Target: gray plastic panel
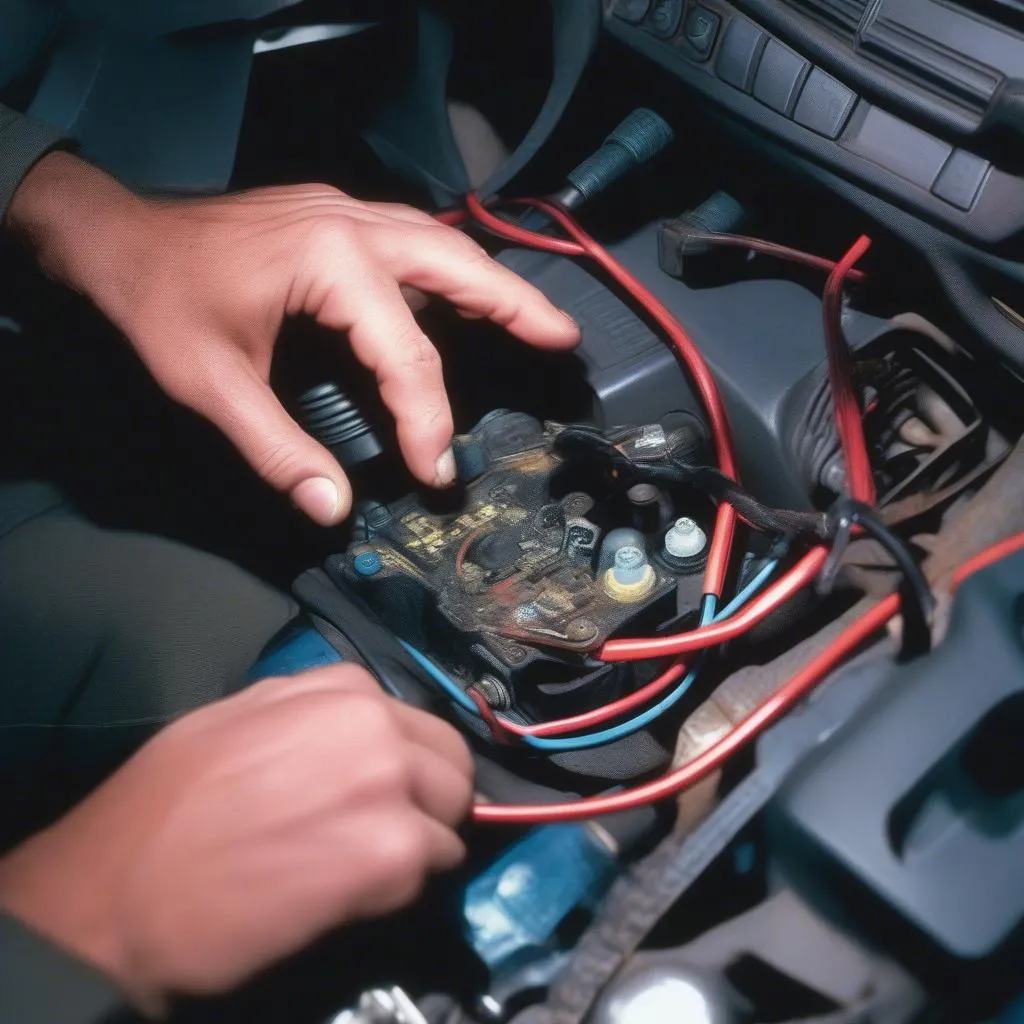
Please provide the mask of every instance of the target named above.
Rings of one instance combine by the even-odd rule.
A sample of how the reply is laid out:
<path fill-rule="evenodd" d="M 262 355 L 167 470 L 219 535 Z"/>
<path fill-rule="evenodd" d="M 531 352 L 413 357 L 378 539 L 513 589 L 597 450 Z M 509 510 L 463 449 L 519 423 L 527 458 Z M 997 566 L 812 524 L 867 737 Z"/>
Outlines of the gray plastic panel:
<path fill-rule="evenodd" d="M 958 592 L 947 637 L 937 652 L 893 670 L 872 707 L 795 775 L 778 800 L 778 834 L 789 847 L 789 858 L 798 874 L 803 852 L 816 851 L 882 899 L 951 956 L 973 961 L 996 954 L 1012 936 L 1019 939 L 1024 910 L 1024 791 L 1012 786 L 1002 792 L 982 782 L 967 769 L 962 756 L 979 723 L 1008 698 L 1024 698 L 1024 655 L 1019 611 L 1023 588 L 1024 555 L 1018 554 L 969 579 Z M 845 894 L 856 900 L 860 887 Z M 1021 768 L 1018 760 L 1008 773 Z"/>
<path fill-rule="evenodd" d="M 825 359 L 820 297 L 795 283 L 775 280 L 745 281 L 714 288 L 693 289 L 663 273 L 658 263 L 657 224 L 652 224 L 609 248 L 681 321 L 706 359 L 721 388 L 741 458 L 741 474 L 746 486 L 763 500 L 787 507 L 807 507 L 808 498 L 798 466 L 785 450 L 781 436 L 787 398 L 799 381 Z M 673 409 L 686 409 L 703 416 L 703 408 L 676 356 L 619 297 L 572 260 L 514 249 L 501 255 L 501 261 L 529 280 L 580 323 L 583 339 L 577 353 L 595 397 L 595 416 L 602 425 L 654 421 Z M 856 346 L 875 334 L 883 322 L 852 310 L 845 322 L 848 339 Z"/>
<path fill-rule="evenodd" d="M 841 143 L 844 148 L 875 163 L 921 188 L 930 189 L 953 151 L 951 145 L 871 105 L 863 103 L 843 135 Z"/>
<path fill-rule="evenodd" d="M 744 65 L 731 55 L 730 46 L 733 38 L 765 38 L 761 29 L 736 15 L 734 6 L 722 0 L 706 0 L 707 5 L 729 20 L 715 65 L 718 75 L 712 74 L 710 67 L 687 57 L 685 49 L 665 44 L 612 16 L 605 22 L 608 31 L 714 101 L 723 111 L 752 126 L 771 140 L 781 142 L 824 169 L 834 171 L 867 190 L 974 243 L 989 247 L 1004 243 L 1024 233 L 1024 179 L 992 167 L 972 208 L 963 210 L 882 165 L 776 113 L 722 78 L 723 67 L 727 78 Z M 755 0 L 742 0 L 746 6 L 755 6 Z"/>
<path fill-rule="evenodd" d="M 774 110 L 787 115 L 791 114 L 804 81 L 810 70 L 810 64 L 796 53 L 772 38 L 766 46 L 757 69 L 753 91 L 754 97 Z"/>
<path fill-rule="evenodd" d="M 794 119 L 797 123 L 831 139 L 837 138 L 844 128 L 857 101 L 856 95 L 843 84 L 819 68 L 813 68 L 804 85 L 793 114 Z"/>
<path fill-rule="evenodd" d="M 989 162 L 967 151 L 959 149 L 953 152 L 943 168 L 933 187 L 933 193 L 948 202 L 964 210 L 970 209 L 976 198 L 991 167 Z"/>

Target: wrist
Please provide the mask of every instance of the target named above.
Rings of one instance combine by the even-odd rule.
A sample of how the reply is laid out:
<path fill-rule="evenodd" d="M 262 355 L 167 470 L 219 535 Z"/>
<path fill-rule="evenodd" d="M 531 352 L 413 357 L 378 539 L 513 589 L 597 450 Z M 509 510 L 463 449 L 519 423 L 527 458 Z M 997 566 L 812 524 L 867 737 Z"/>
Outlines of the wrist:
<path fill-rule="evenodd" d="M 48 276 L 89 297 L 104 311 L 116 306 L 121 293 L 130 288 L 131 268 L 138 266 L 138 247 L 148 204 L 103 171 L 70 153 L 59 151 L 44 156 L 26 175 L 11 200 L 4 226 L 28 247 Z"/>
<path fill-rule="evenodd" d="M 133 970 L 121 923 L 116 879 L 125 870 L 109 854 L 109 843 L 103 843 L 99 849 L 87 839 L 74 812 L 67 819 L 29 839 L 0 860 L 0 908 L 34 931 L 110 978 L 141 1011 L 158 1016 L 164 1007 L 162 996 L 141 983 Z"/>

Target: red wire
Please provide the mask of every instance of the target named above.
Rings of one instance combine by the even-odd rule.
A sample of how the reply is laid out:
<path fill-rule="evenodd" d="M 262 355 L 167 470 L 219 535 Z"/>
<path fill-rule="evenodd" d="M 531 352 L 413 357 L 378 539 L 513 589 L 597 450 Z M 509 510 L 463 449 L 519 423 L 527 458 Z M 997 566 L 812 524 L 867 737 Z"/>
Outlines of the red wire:
<path fill-rule="evenodd" d="M 951 592 L 954 592 L 968 577 L 1017 552 L 1024 548 L 1024 533 L 1019 533 L 992 545 L 962 564 L 955 572 L 952 578 Z"/>
<path fill-rule="evenodd" d="M 900 597 L 898 593 L 885 598 L 848 627 L 792 677 L 784 686 L 760 705 L 729 734 L 695 759 L 654 781 L 628 790 L 566 803 L 546 805 L 475 805 L 473 812 L 474 820 L 493 823 L 528 824 L 584 819 L 630 809 L 670 797 L 699 781 L 718 768 L 743 746 L 802 699 L 843 660 L 899 611 Z M 975 573 L 1024 548 L 1024 533 L 1019 533 L 991 546 L 962 564 L 953 575 L 954 588 Z"/>
<path fill-rule="evenodd" d="M 853 383 L 852 358 L 842 330 L 842 289 L 854 266 L 872 245 L 868 236 L 861 236 L 832 271 L 825 286 L 823 302 L 823 319 L 829 359 L 829 372 L 837 426 L 847 472 L 847 488 L 854 499 L 870 505 L 875 505 L 876 495 L 874 481 L 864 435 L 860 404 Z"/>
<path fill-rule="evenodd" d="M 688 241 L 694 241 L 713 246 L 722 246 L 746 249 L 767 256 L 828 272 L 832 271 L 838 266 L 837 262 L 807 252 L 755 237 L 716 232 L 689 231 L 685 236 Z M 849 281 L 861 282 L 867 277 L 862 271 L 852 270 L 847 277 Z"/>
<path fill-rule="evenodd" d="M 457 208 L 437 212 L 432 215 L 435 220 L 442 224 L 452 226 L 458 226 L 465 223 L 470 217 L 468 211 L 462 208 Z"/>
<path fill-rule="evenodd" d="M 635 692 L 599 708 L 573 716 L 538 724 L 521 725 L 498 717 L 497 722 L 500 728 L 517 736 L 551 737 L 588 729 L 632 712 L 660 694 L 671 685 L 681 679 L 687 670 L 684 662 L 676 661 L 656 678 Z"/>
<path fill-rule="evenodd" d="M 737 467 L 727 415 L 715 381 L 699 350 L 683 327 L 653 293 L 592 238 L 561 208 L 543 200 L 528 199 L 515 201 L 544 212 L 570 235 L 575 245 L 552 239 L 507 223 L 491 213 L 472 194 L 467 197 L 467 207 L 474 217 L 491 230 L 512 241 L 572 255 L 584 254 L 590 257 L 635 298 L 666 333 L 689 370 L 707 412 L 722 474 L 738 481 Z M 736 513 L 729 504 L 722 503 L 719 507 L 709 552 L 704 588 L 705 593 L 722 596 L 736 523 Z M 558 249 L 550 247 L 553 241 L 558 243 Z"/>
<path fill-rule="evenodd" d="M 478 804 L 473 809 L 474 821 L 520 825 L 581 820 L 631 809 L 671 797 L 699 781 L 718 768 L 748 742 L 802 699 L 844 658 L 886 623 L 899 610 L 900 596 L 894 593 L 874 607 L 844 631 L 824 650 L 800 670 L 779 690 L 765 701 L 727 735 L 698 757 L 658 779 L 629 790 L 563 803 L 544 805 L 500 805 Z"/>
<path fill-rule="evenodd" d="M 607 642 L 601 649 L 600 658 L 606 661 L 629 661 L 683 654 L 720 644 L 739 637 L 813 581 L 820 571 L 827 557 L 828 549 L 823 546 L 817 546 L 806 553 L 794 567 L 727 620 L 711 624 L 686 633 L 656 638 L 622 639 Z"/>

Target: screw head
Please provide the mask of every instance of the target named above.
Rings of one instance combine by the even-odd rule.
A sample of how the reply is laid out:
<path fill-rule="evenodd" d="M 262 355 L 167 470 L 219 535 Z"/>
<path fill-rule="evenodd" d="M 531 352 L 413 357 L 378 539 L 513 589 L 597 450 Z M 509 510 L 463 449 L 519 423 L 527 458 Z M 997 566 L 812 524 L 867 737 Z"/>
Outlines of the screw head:
<path fill-rule="evenodd" d="M 581 617 L 571 621 L 566 628 L 566 637 L 570 642 L 577 643 L 583 643 L 594 639 L 598 633 L 597 625 L 591 620 L 585 617 Z"/>

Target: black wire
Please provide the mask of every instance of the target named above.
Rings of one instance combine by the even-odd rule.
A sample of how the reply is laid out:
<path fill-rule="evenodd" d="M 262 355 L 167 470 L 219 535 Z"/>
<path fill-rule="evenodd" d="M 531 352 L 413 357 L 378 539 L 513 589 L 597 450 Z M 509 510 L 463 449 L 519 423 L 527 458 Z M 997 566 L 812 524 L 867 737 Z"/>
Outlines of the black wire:
<path fill-rule="evenodd" d="M 745 522 L 763 532 L 793 533 L 812 536 L 819 540 L 832 540 L 834 536 L 834 520 L 823 513 L 774 508 L 763 503 L 715 468 L 686 463 L 670 452 L 660 452 L 649 459 L 629 456 L 616 442 L 625 440 L 632 432 L 623 431 L 621 437 L 609 436 L 588 425 L 565 426 L 554 440 L 554 449 L 562 451 L 583 450 L 590 453 L 601 453 L 610 459 L 613 464 L 630 472 L 636 480 L 665 482 L 692 486 L 713 500 L 730 504 Z"/>
<path fill-rule="evenodd" d="M 839 561 L 852 534 L 852 527 L 859 526 L 891 555 L 902 575 L 902 609 L 903 628 L 901 657 L 910 658 L 928 652 L 931 647 L 931 623 L 935 602 L 928 580 L 903 541 L 887 526 L 869 506 L 849 498 L 842 498 L 833 507 L 829 515 L 835 522 L 835 540 L 833 548 L 819 578 L 819 592 L 827 593 L 838 568 Z"/>

